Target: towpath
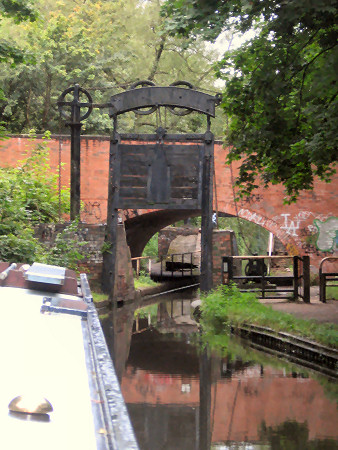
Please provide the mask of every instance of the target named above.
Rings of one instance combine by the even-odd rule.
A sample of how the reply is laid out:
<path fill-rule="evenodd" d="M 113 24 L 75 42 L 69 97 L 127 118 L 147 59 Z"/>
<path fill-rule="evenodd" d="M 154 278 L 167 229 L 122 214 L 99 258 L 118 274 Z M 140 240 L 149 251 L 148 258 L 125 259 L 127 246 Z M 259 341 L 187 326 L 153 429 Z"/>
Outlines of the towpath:
<path fill-rule="evenodd" d="M 271 299 L 261 300 L 262 303 L 271 305 L 271 307 L 275 310 L 281 311 L 292 314 L 302 319 L 315 320 L 321 323 L 333 323 L 338 324 L 338 300 L 330 300 L 325 303 L 319 301 L 319 286 L 313 286 L 310 290 L 310 304 L 307 304 L 301 301 L 297 302 L 291 302 L 279 300 L 269 300 Z"/>

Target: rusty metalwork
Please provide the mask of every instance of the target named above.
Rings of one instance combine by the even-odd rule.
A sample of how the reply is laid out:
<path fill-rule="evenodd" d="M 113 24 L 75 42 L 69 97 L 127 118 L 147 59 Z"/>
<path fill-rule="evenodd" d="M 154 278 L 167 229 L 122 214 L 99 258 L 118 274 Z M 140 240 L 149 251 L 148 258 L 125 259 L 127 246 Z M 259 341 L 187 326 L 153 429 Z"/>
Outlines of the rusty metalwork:
<path fill-rule="evenodd" d="M 187 145 L 177 145 L 162 143 L 136 144 L 120 144 L 118 157 L 120 161 L 120 169 L 115 180 L 119 192 L 118 207 L 122 209 L 134 208 L 151 209 L 201 209 L 202 159 L 203 146 L 197 144 Z M 189 166 L 185 162 L 189 160 Z"/>
<path fill-rule="evenodd" d="M 193 112 L 191 109 L 187 108 L 179 108 L 168 106 L 168 108 L 172 114 L 180 116 L 184 116 L 192 113 Z M 169 86 L 183 87 L 181 86 L 187 87 L 190 89 L 194 89 L 193 85 L 191 83 L 184 81 L 177 81 L 173 83 Z"/>
<path fill-rule="evenodd" d="M 323 270 L 323 267 L 325 263 L 330 261 L 332 262 L 336 262 L 338 261 L 338 257 L 335 257 L 331 256 L 329 257 L 323 258 L 320 264 L 319 269 L 319 285 L 320 301 L 324 303 L 326 302 L 326 289 L 328 285 L 328 283 L 330 283 L 329 285 L 333 287 L 337 287 L 338 285 L 338 272 L 328 272 Z"/>
<path fill-rule="evenodd" d="M 210 118 L 215 116 L 215 108 L 221 101 L 220 95 L 213 96 L 197 90 L 187 81 L 178 81 L 169 86 L 162 87 L 156 86 L 152 81 L 144 80 L 136 83 L 127 91 L 111 96 L 109 103 L 94 104 L 88 91 L 76 85 L 65 90 L 59 98 L 58 105 L 61 116 L 69 121 L 71 132 L 71 219 L 78 217 L 80 210 L 80 145 L 81 121 L 87 119 L 94 108 L 109 108 L 109 114 L 113 121 L 113 130 L 110 147 L 106 244 L 107 249 L 104 253 L 103 276 L 103 288 L 113 301 L 116 273 L 115 263 L 118 216 L 118 209 L 124 208 L 173 209 L 202 209 L 202 222 L 201 243 L 202 247 L 201 266 L 201 291 L 209 291 L 212 287 L 212 229 L 213 163 L 214 137 L 210 130 Z M 154 134 L 130 135 L 119 135 L 117 128 L 117 119 L 119 115 L 131 111 L 137 114 L 151 114 L 163 107 L 167 108 L 172 114 L 181 116 L 195 112 L 207 115 L 207 131 L 203 134 L 169 135 L 165 129 L 159 127 Z M 127 139 L 146 142 L 143 144 L 128 145 L 121 142 Z M 194 146 L 174 145 L 173 142 L 193 142 Z M 66 101 L 66 95 L 73 93 L 73 101 Z M 87 96 L 87 102 L 80 101 L 80 94 Z M 67 114 L 64 107 L 71 107 L 71 113 Z M 87 111 L 82 114 L 83 108 Z"/>
<path fill-rule="evenodd" d="M 93 108 L 91 95 L 77 84 L 74 86 L 67 89 L 59 96 L 58 105 L 59 111 L 62 117 L 67 120 L 66 124 L 70 127 L 71 131 L 71 195 L 70 218 L 71 220 L 75 220 L 80 214 L 80 164 L 81 142 L 80 144 L 82 121 L 89 117 Z M 80 102 L 80 93 L 84 94 L 87 98 L 88 102 Z M 73 93 L 73 101 L 66 101 L 66 95 Z M 87 111 L 83 114 L 81 114 L 81 108 L 87 108 Z M 66 112 L 65 107 L 70 107 L 70 113 Z"/>
<path fill-rule="evenodd" d="M 241 292 L 257 292 L 261 294 L 261 298 L 293 298 L 294 301 L 300 298 L 306 303 L 310 303 L 310 263 L 309 256 L 296 256 L 292 257 L 288 256 L 230 256 L 222 258 L 222 274 L 223 284 L 228 284 L 233 281 L 239 284 Z M 283 275 L 275 276 L 268 276 L 264 269 L 265 264 L 264 259 L 271 261 L 283 259 L 288 259 L 293 261 L 293 273 L 287 276 Z M 236 267 L 236 262 L 246 260 L 259 262 L 256 274 L 249 274 L 241 275 L 236 272 L 240 272 L 240 268 Z"/>
<path fill-rule="evenodd" d="M 155 85 L 156 84 L 149 80 L 142 80 L 144 81 L 139 81 L 131 85 L 130 88 L 132 90 L 138 88 L 138 87 L 155 86 Z M 146 115 L 151 114 L 156 111 L 157 107 L 158 106 L 153 106 L 148 109 L 135 109 L 134 112 L 135 114 L 140 115 Z"/>
<path fill-rule="evenodd" d="M 148 114 L 155 111 L 149 111 L 162 106 L 172 108 L 178 107 L 181 108 L 187 108 L 190 110 L 205 114 L 209 116 L 215 117 L 215 107 L 219 102 L 219 97 L 210 95 L 202 92 L 187 88 L 172 86 L 165 87 L 153 86 L 136 88 L 111 96 L 111 101 L 110 116 L 119 115 L 131 111 L 138 111 L 142 108 L 150 107 Z"/>

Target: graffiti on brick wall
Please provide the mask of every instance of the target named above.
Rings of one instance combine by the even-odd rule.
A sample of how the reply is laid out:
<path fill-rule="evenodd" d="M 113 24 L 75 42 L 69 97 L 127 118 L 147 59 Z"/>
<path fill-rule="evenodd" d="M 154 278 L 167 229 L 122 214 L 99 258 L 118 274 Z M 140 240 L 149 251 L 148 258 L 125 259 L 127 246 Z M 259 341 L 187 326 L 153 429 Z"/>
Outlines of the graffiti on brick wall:
<path fill-rule="evenodd" d="M 102 217 L 101 208 L 101 204 L 97 201 L 91 202 L 89 201 L 84 203 L 83 215 L 86 217 L 92 217 L 94 216 L 96 220 L 100 220 Z"/>
<path fill-rule="evenodd" d="M 290 217 L 291 215 L 287 213 L 281 215 L 284 219 L 283 225 L 279 227 L 284 230 L 285 230 L 286 234 L 290 235 L 291 236 L 298 236 L 298 231 L 300 227 L 300 220 L 296 215 L 296 218 L 291 219 Z"/>
<path fill-rule="evenodd" d="M 280 229 L 285 231 L 286 234 L 294 237 L 298 237 L 306 235 L 312 235 L 318 231 L 315 226 L 310 224 L 306 227 L 302 227 L 302 224 L 307 221 L 312 217 L 319 218 L 323 220 L 324 216 L 320 215 L 318 216 L 309 211 L 300 211 L 296 214 L 292 215 L 289 213 L 284 213 L 274 217 L 273 220 L 280 224 Z"/>
<path fill-rule="evenodd" d="M 127 220 L 131 218 L 135 217 L 139 215 L 139 213 L 137 209 L 127 209 L 129 210 L 124 210 L 123 212 L 125 220 Z"/>
<path fill-rule="evenodd" d="M 260 194 L 251 194 L 251 195 L 242 199 L 241 204 L 242 205 L 248 205 L 246 204 L 252 205 L 252 204 L 261 202 L 261 201 L 263 198 L 264 197 Z"/>
<path fill-rule="evenodd" d="M 338 246 L 338 217 L 331 217 L 324 221 L 317 219 L 314 220 L 314 224 L 318 230 L 318 237 L 316 243 L 317 248 L 321 251 L 326 252 L 335 251 Z"/>
<path fill-rule="evenodd" d="M 316 214 L 310 211 L 303 211 L 293 214 L 286 212 L 269 219 L 255 212 L 242 208 L 238 214 L 241 217 L 265 228 L 271 231 L 274 235 L 283 240 L 283 236 L 288 235 L 293 239 L 294 244 L 289 243 L 288 246 L 296 244 L 296 248 L 287 248 L 289 254 L 298 254 L 300 249 L 306 254 L 311 254 L 323 257 L 327 255 L 327 251 L 332 253 L 338 248 L 338 217 L 330 217 L 330 215 Z"/>
<path fill-rule="evenodd" d="M 276 222 L 261 215 L 244 208 L 243 208 L 238 212 L 238 216 L 242 218 L 252 222 L 269 230 L 276 236 L 279 238 L 281 237 L 282 231 Z"/>
<path fill-rule="evenodd" d="M 238 215 L 244 219 L 256 223 L 256 224 L 264 227 L 266 223 L 266 218 L 265 218 L 259 214 L 251 211 L 247 209 L 242 208 L 239 212 Z"/>
<path fill-rule="evenodd" d="M 310 211 L 300 211 L 296 214 L 284 213 L 274 217 L 273 220 L 279 224 L 280 229 L 293 238 L 299 247 L 307 254 L 315 254 L 318 256 L 326 256 L 325 252 L 332 252 L 337 248 L 338 218 L 334 217 L 329 217 L 329 215 L 317 214 Z"/>
<path fill-rule="evenodd" d="M 280 229 L 284 231 L 288 235 L 297 238 L 311 236 L 317 232 L 317 228 L 313 224 L 309 224 L 304 227 L 304 223 L 312 219 L 326 220 L 328 216 L 317 215 L 309 211 L 300 211 L 296 214 L 292 215 L 289 213 L 283 213 L 277 216 L 272 219 L 278 223 Z"/>

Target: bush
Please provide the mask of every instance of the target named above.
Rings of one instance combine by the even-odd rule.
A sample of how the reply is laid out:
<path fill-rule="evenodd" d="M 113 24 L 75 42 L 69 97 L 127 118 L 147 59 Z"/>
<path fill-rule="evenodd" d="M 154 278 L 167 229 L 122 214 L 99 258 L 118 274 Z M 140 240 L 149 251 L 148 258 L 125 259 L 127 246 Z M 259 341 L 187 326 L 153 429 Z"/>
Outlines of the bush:
<path fill-rule="evenodd" d="M 42 262 L 47 264 L 56 265 L 69 268 L 70 269 L 77 270 L 79 262 L 88 256 L 83 250 L 83 247 L 88 243 L 85 241 L 80 241 L 78 237 L 79 221 L 73 221 L 63 231 L 57 234 L 55 241 L 51 248 L 49 250 L 44 246 L 36 258 L 36 262 Z"/>
<path fill-rule="evenodd" d="M 49 249 L 37 240 L 34 236 L 34 227 L 39 223 L 53 223 L 60 219 L 64 214 L 69 212 L 69 188 L 64 188 L 58 191 L 58 175 L 51 172 L 49 164 L 49 149 L 45 142 L 36 145 L 29 155 L 14 168 L 0 168 L 0 260 L 7 261 L 31 263 L 35 261 L 76 269 L 78 262 L 86 256 L 80 251 L 86 242 L 80 242 L 77 236 L 78 222 L 71 223 L 65 230 L 56 237 L 54 245 Z M 49 139 L 49 133 L 45 133 L 45 139 Z"/>
<path fill-rule="evenodd" d="M 320 324 L 311 320 L 305 320 L 299 319 L 290 314 L 273 310 L 271 307 L 260 303 L 253 293 L 243 293 L 234 285 L 230 286 L 221 286 L 202 298 L 201 314 L 201 323 L 207 339 L 216 335 L 224 335 L 229 333 L 230 325 L 235 327 L 245 324 L 250 324 L 263 326 L 271 328 L 277 331 L 283 331 L 316 341 L 325 345 L 336 347 L 338 346 L 338 326 L 332 323 L 328 324 Z"/>

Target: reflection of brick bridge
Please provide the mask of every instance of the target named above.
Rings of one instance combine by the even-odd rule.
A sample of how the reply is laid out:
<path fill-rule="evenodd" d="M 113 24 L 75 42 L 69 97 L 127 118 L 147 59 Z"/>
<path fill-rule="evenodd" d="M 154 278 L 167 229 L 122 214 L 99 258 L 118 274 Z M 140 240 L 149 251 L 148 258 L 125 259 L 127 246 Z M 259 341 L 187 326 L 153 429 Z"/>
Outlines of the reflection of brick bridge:
<path fill-rule="evenodd" d="M 233 198 L 232 179 L 237 174 L 237 168 L 234 164 L 232 170 L 225 163 L 226 151 L 219 142 L 215 146 L 215 160 L 217 207 L 220 214 L 226 216 L 238 216 L 266 228 L 281 240 L 290 255 L 298 255 L 310 254 L 312 266 L 318 267 L 319 260 L 333 253 L 337 249 L 338 221 L 337 200 L 338 176 L 329 184 L 317 181 L 313 191 L 302 194 L 295 205 L 283 205 L 283 186 L 272 186 L 267 189 L 257 189 L 252 196 L 236 205 Z M 81 176 L 81 198 L 84 205 L 82 220 L 89 223 L 104 223 L 106 218 L 109 142 L 109 137 L 87 137 L 82 137 Z M 132 256 L 139 256 L 150 237 L 158 230 L 181 219 L 194 215 L 199 215 L 199 211 L 177 210 L 129 210 L 125 212 L 127 234 Z M 51 168 L 56 169 L 61 153 L 61 161 L 65 164 L 62 170 L 61 185 L 69 185 L 70 169 L 70 137 L 63 137 L 60 145 L 57 136 L 47 143 L 51 150 Z M 1 165 L 13 165 L 22 158 L 25 150 L 35 144 L 26 137 L 14 137 L 3 142 L 0 148 Z"/>

